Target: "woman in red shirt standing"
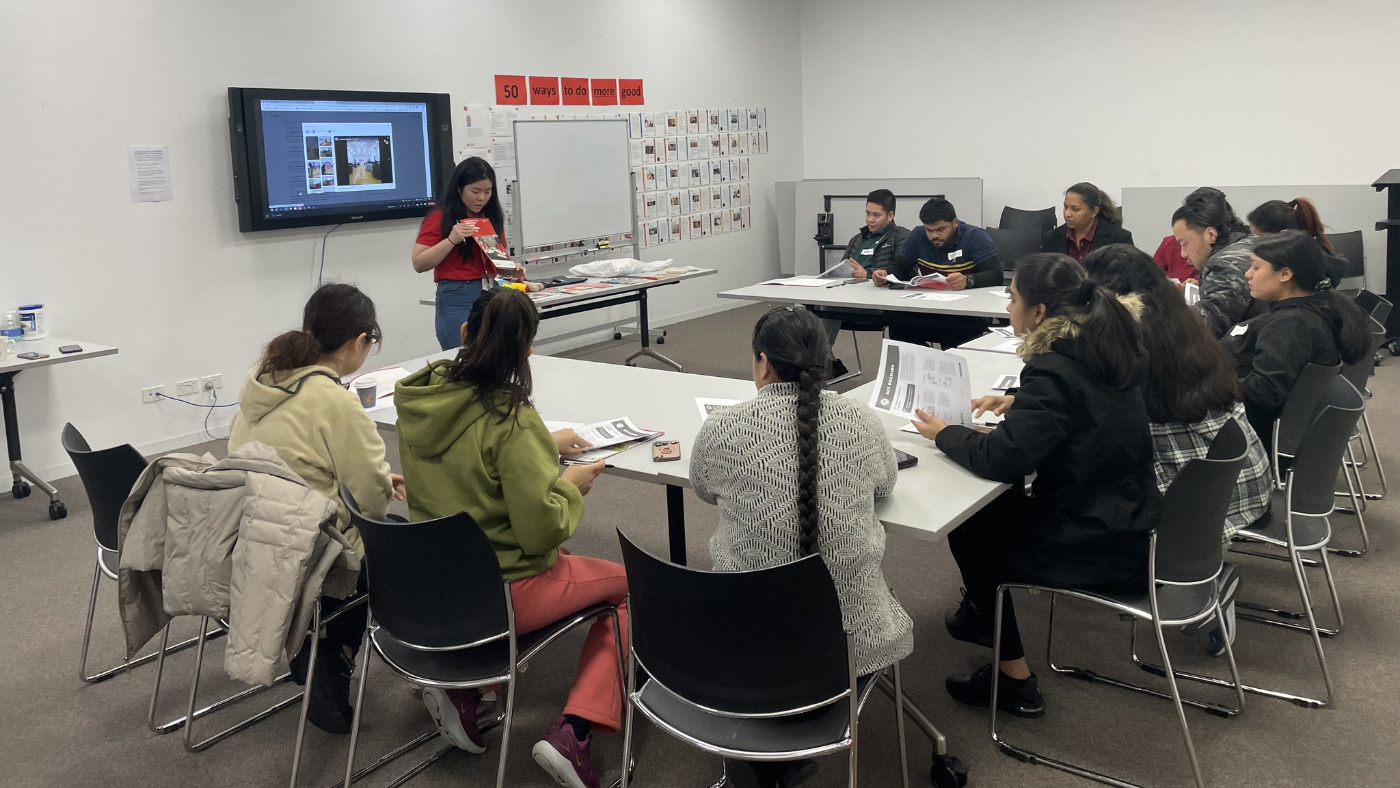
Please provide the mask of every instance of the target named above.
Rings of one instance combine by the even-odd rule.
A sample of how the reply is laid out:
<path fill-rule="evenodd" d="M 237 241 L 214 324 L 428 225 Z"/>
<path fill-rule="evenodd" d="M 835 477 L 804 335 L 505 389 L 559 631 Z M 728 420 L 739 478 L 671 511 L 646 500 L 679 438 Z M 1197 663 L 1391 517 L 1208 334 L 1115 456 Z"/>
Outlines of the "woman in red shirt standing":
<path fill-rule="evenodd" d="M 478 157 L 469 157 L 457 166 L 438 201 L 439 208 L 427 214 L 421 226 L 411 258 L 416 272 L 433 271 L 436 288 L 435 332 L 441 348 L 445 350 L 461 346 L 461 327 L 467 320 L 472 304 L 484 289 L 490 289 L 497 270 L 474 237 L 496 235 L 503 245 L 504 213 L 497 192 L 496 175 L 490 164 Z M 523 266 L 515 271 L 515 277 L 524 278 Z"/>

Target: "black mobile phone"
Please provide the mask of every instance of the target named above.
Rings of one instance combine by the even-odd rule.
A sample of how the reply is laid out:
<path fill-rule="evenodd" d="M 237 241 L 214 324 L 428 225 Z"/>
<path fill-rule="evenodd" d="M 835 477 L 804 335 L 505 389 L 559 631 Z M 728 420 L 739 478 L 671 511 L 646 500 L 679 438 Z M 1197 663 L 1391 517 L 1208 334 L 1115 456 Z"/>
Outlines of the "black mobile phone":
<path fill-rule="evenodd" d="M 897 469 L 902 470 L 917 465 L 918 461 L 918 457 L 914 455 L 895 449 L 895 453 L 897 461 Z"/>
<path fill-rule="evenodd" d="M 58 349 L 61 354 L 70 354 L 82 352 L 82 348 L 78 345 L 67 345 L 61 346 Z"/>
<path fill-rule="evenodd" d="M 18 358 L 26 360 L 38 360 L 48 358 L 50 354 L 43 354 L 35 352 L 24 352 L 17 355 Z"/>

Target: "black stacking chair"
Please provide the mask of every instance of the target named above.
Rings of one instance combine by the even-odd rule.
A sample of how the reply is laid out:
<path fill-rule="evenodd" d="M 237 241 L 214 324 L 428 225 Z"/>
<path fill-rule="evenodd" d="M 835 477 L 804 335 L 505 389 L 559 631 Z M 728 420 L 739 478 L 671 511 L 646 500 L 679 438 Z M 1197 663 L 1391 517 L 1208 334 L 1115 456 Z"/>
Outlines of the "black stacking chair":
<path fill-rule="evenodd" d="M 1276 487 L 1283 487 L 1284 477 L 1279 460 L 1291 458 L 1302 436 L 1308 429 L 1321 408 L 1321 403 L 1331 381 L 1337 377 L 1341 369 L 1340 363 L 1333 366 L 1307 364 L 1295 381 L 1279 417 L 1275 421 L 1275 429 L 1271 448 Z"/>
<path fill-rule="evenodd" d="M 985 228 L 997 249 L 1004 273 L 1004 282 L 1009 284 L 1014 272 L 1016 263 L 1022 258 L 1040 251 L 1042 231 L 1030 229 L 1015 229 Z"/>
<path fill-rule="evenodd" d="M 817 554 L 768 569 L 740 572 L 702 571 L 669 563 L 646 553 L 618 532 L 629 583 L 628 619 L 630 632 L 624 729 L 624 764 L 630 761 L 634 711 L 639 711 L 661 729 L 700 750 L 728 758 L 752 761 L 788 761 L 847 751 L 850 787 L 857 784 L 858 717 L 879 676 L 857 677 L 853 638 L 843 629 L 839 599 L 826 566 Z M 902 705 L 895 701 L 904 785 L 909 786 Z M 895 698 L 903 698 L 898 662 L 892 668 Z M 640 688 L 635 685 L 639 668 L 650 676 Z"/>
<path fill-rule="evenodd" d="M 504 705 L 499 715 L 483 722 L 482 733 L 500 723 L 502 730 L 496 786 L 503 787 L 517 678 L 530 659 L 565 632 L 602 616 L 611 616 L 619 644 L 618 665 L 622 668 L 620 627 L 616 607 L 604 603 L 585 608 L 529 634 L 517 635 L 509 582 L 503 579 L 492 545 L 470 514 L 464 512 L 427 522 L 407 523 L 372 520 L 363 515 L 344 486 L 339 491 L 365 546 L 370 591 L 368 624 L 362 654 L 372 649 L 400 678 L 425 686 L 456 690 L 504 684 Z M 359 772 L 353 770 L 371 660 L 366 656 L 361 670 L 343 786 L 348 785 L 439 735 L 435 730 L 406 743 Z M 449 747 L 420 762 L 391 784 L 399 785 L 453 750 Z"/>
<path fill-rule="evenodd" d="M 1054 207 L 1036 210 L 1028 210 L 1005 206 L 1002 212 L 998 226 L 1001 230 L 1015 230 L 1032 231 L 1042 235 L 1056 227 L 1056 215 Z"/>
<path fill-rule="evenodd" d="M 1363 410 L 1360 420 L 1360 426 L 1352 439 L 1361 450 L 1361 457 L 1358 461 L 1353 453 L 1349 465 L 1356 470 L 1355 475 L 1363 509 L 1367 500 L 1383 499 L 1388 492 L 1388 485 L 1381 458 L 1370 425 L 1367 411 Z M 1341 374 L 1363 398 L 1363 403 L 1371 397 L 1367 386 L 1376 364 L 1377 351 L 1385 339 L 1385 327 L 1373 319 L 1370 324 L 1372 344 L 1370 353 L 1356 364 L 1343 366 Z M 1380 487 L 1380 493 L 1366 492 L 1361 483 L 1360 469 L 1369 467 L 1373 461 Z M 1349 510 L 1338 509 L 1345 512 Z"/>
<path fill-rule="evenodd" d="M 1002 632 L 1001 619 L 1006 593 L 1013 589 L 1048 593 L 1052 602 L 1046 660 L 1055 671 L 1173 701 L 1196 784 L 1205 786 L 1183 707 L 1183 702 L 1232 717 L 1244 709 L 1243 691 L 1229 638 L 1224 639 L 1238 705 L 1233 709 L 1182 699 L 1167 649 L 1164 630 L 1223 618 L 1216 578 L 1222 573 L 1222 537 L 1226 513 L 1247 454 L 1247 443 L 1239 426 L 1232 420 L 1219 431 L 1206 458 L 1191 461 L 1183 468 L 1166 492 L 1158 525 L 1150 534 L 1147 592 L 1121 595 L 1020 583 L 1003 584 L 998 590 L 994 621 L 992 666 L 998 663 Z M 1061 595 L 1105 606 L 1134 620 L 1134 639 L 1138 620 L 1152 622 L 1170 693 L 1117 680 L 1080 668 L 1055 666 L 1052 656 L 1055 601 Z M 1040 764 L 1113 785 L 1132 786 L 1127 782 L 1010 744 L 998 735 L 996 727 L 998 680 L 991 681 L 992 740 L 1003 753 L 1034 764 Z"/>
<path fill-rule="evenodd" d="M 87 494 L 92 511 L 94 535 L 97 545 L 97 553 L 80 656 L 80 678 L 87 683 L 102 682 L 129 669 L 155 660 L 167 648 L 170 653 L 195 645 L 198 639 L 191 639 L 168 647 L 168 625 L 162 641 L 162 652 L 155 652 L 92 675 L 87 674 L 87 660 L 99 586 L 104 576 L 113 581 L 118 580 L 118 522 L 120 511 L 134 485 L 148 465 L 144 457 L 128 443 L 102 450 L 93 450 L 77 428 L 69 422 L 62 431 L 61 442 L 74 465 Z"/>
<path fill-rule="evenodd" d="M 1341 276 L 1342 281 L 1337 284 L 1340 289 L 1359 289 L 1365 287 L 1365 273 L 1362 230 L 1342 233 L 1327 233 L 1326 237 L 1333 247 L 1335 253 L 1346 261 L 1345 269 L 1338 272 Z"/>

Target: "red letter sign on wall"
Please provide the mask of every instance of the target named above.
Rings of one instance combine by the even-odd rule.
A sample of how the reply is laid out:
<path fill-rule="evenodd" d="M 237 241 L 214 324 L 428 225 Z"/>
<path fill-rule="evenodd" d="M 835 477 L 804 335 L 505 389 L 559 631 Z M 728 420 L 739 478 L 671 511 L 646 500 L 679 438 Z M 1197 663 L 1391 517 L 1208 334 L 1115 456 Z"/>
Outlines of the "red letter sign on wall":
<path fill-rule="evenodd" d="M 585 78 L 575 78 L 563 77 L 561 81 L 562 104 L 567 105 L 590 105 L 590 95 L 589 80 Z"/>
<path fill-rule="evenodd" d="M 644 105 L 643 80 L 639 79 L 618 79 L 619 99 L 619 103 L 623 105 Z"/>
<path fill-rule="evenodd" d="M 555 77 L 544 77 L 530 76 L 529 81 L 529 103 L 533 105 L 556 105 L 560 104 L 559 89 L 559 79 Z"/>
<path fill-rule="evenodd" d="M 510 75 L 495 75 L 496 93 L 496 104 L 501 105 L 522 105 L 527 103 L 526 77 Z"/>
<path fill-rule="evenodd" d="M 592 104 L 596 106 L 617 105 L 617 79 L 592 79 L 591 83 L 592 95 Z"/>

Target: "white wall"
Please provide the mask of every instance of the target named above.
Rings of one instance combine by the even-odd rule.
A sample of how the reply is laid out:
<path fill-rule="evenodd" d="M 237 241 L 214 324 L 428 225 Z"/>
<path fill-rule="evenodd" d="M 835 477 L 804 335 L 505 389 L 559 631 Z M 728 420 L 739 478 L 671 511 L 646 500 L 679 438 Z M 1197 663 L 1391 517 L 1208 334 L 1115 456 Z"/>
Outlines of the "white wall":
<path fill-rule="evenodd" d="M 450 92 L 456 104 L 492 101 L 494 73 L 644 78 L 648 109 L 766 106 L 771 130 L 771 154 L 754 158 L 754 230 L 648 250 L 647 257 L 718 266 L 722 274 L 656 292 L 652 314 L 660 319 L 717 306 L 712 294 L 777 274 L 777 245 L 772 182 L 801 177 L 800 62 L 796 0 L 760 3 L 720 0 L 692 3 L 647 0 L 474 2 L 345 0 L 335 5 L 259 0 L 232 3 L 88 2 L 73 4 L 9 3 L 0 30 L 0 100 L 6 188 L 0 191 L 0 305 L 40 300 L 51 305 L 54 333 L 121 347 L 120 356 L 22 373 L 17 386 L 26 460 L 49 477 L 71 472 L 57 442 L 62 423 L 72 420 L 98 445 L 127 441 L 151 453 L 193 443 L 205 413 L 174 404 L 141 405 L 139 389 L 191 377 L 222 372 L 227 402 L 266 339 L 299 323 L 301 306 L 312 287 L 322 228 L 241 235 L 232 199 L 225 88 L 237 86 Z M 344 227 L 328 239 L 326 277 L 357 283 L 375 298 L 386 335 L 386 351 L 370 363 L 386 363 L 434 350 L 431 310 L 416 303 L 433 291 L 428 275 L 414 275 L 408 261 L 416 220 Z M 168 143 L 172 153 L 175 201 L 132 205 L 127 195 L 126 146 Z M 705 52 L 703 68 L 688 57 Z"/>
<path fill-rule="evenodd" d="M 1031 209 L 1059 204 L 1065 187 L 1090 180 L 1116 197 L 1124 186 L 1235 184 L 1368 184 L 1400 161 L 1396 130 L 1400 125 L 1400 63 L 1394 48 L 1400 37 L 1400 4 L 1390 0 L 1176 0 L 1169 2 L 998 0 L 868 0 L 801 0 L 805 178 L 978 176 L 984 179 L 987 221 L 994 221 L 1005 204 Z"/>

